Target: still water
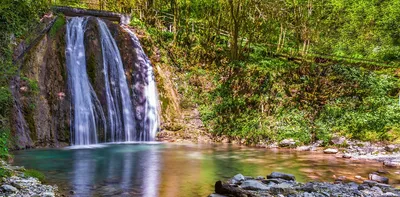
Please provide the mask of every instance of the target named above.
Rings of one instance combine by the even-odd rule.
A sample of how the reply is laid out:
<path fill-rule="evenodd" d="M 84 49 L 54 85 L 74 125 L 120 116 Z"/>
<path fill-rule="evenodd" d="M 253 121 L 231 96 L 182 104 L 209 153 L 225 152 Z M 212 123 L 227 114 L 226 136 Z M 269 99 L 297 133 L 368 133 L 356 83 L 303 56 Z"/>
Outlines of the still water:
<path fill-rule="evenodd" d="M 187 197 L 206 196 L 213 192 L 215 180 L 225 180 L 239 173 L 249 176 L 267 175 L 273 171 L 290 173 L 296 176 L 297 181 L 304 182 L 313 180 L 326 181 L 334 181 L 333 176 L 345 176 L 351 180 L 357 175 L 367 178 L 369 173 L 383 169 L 382 163 L 377 162 L 357 161 L 337 158 L 333 155 L 328 155 L 319 153 L 301 152 L 282 150 L 272 150 L 224 145 L 185 145 L 154 143 L 152 144 L 108 144 L 77 148 L 27 150 L 14 152 L 14 165 L 19 165 L 38 170 L 46 174 L 47 184 L 57 184 L 62 192 L 68 196 L 138 196 Z M 384 169 L 388 171 L 388 176 L 392 184 L 396 185 L 400 184 L 400 177 L 394 173 L 395 169 Z"/>

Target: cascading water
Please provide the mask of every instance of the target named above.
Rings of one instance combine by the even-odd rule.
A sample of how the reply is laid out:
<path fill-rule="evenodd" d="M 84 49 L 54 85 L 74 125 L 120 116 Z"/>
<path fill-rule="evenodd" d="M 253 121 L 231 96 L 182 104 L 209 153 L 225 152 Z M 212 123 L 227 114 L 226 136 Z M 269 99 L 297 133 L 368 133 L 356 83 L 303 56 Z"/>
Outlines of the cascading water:
<path fill-rule="evenodd" d="M 134 87 L 134 93 L 142 93 L 137 98 L 136 104 L 137 120 L 138 127 L 137 138 L 140 141 L 153 141 L 155 137 L 159 125 L 158 104 L 158 97 L 156 85 L 152 66 L 148 57 L 144 52 L 139 40 L 134 33 L 128 28 L 124 26 L 124 30 L 128 32 L 131 38 L 133 46 L 135 50 L 137 55 L 137 59 L 135 63 L 135 69 L 139 71 L 134 73 L 133 76 L 135 82 Z"/>
<path fill-rule="evenodd" d="M 71 97 L 72 112 L 71 126 L 72 144 L 77 145 L 85 145 L 98 143 L 98 132 L 101 132 L 101 127 L 104 131 L 104 137 L 100 139 L 105 142 L 148 141 L 154 140 L 159 125 L 158 106 L 158 96 L 152 66 L 148 58 L 145 54 L 138 39 L 133 32 L 126 28 L 125 29 L 130 35 L 133 47 L 137 55 L 134 65 L 133 82 L 133 97 L 131 94 L 125 74 L 124 68 L 119 49 L 105 22 L 97 18 L 98 29 L 100 37 L 102 60 L 103 67 L 102 72 L 104 79 L 104 84 L 101 85 L 104 96 L 102 100 L 105 104 L 104 111 L 96 94 L 89 80 L 86 68 L 86 61 L 84 43 L 84 36 L 87 20 L 87 18 L 79 17 L 68 18 L 67 27 L 67 48 L 66 53 L 67 59 L 68 81 Z"/>
<path fill-rule="evenodd" d="M 136 133 L 133 109 L 129 90 L 119 50 L 116 43 L 104 21 L 97 19 L 100 33 L 103 59 L 104 73 L 107 104 L 109 125 L 109 135 L 105 135 L 110 139 L 106 139 L 113 142 L 130 141 L 136 141 Z"/>
<path fill-rule="evenodd" d="M 98 142 L 97 131 L 97 124 L 100 119 L 104 122 L 104 114 L 102 114 L 102 109 L 96 110 L 96 107 L 102 107 L 98 105 L 97 106 L 98 100 L 89 81 L 89 80 L 86 70 L 86 64 L 84 42 L 84 29 L 86 25 L 86 19 L 81 17 L 75 17 L 67 20 L 66 41 L 66 61 L 68 73 L 68 83 L 71 96 L 71 103 L 74 110 L 71 110 L 72 116 L 71 132 L 72 138 L 72 144 L 77 145 L 83 145 L 94 144 Z M 97 111 L 101 111 L 98 116 Z"/>

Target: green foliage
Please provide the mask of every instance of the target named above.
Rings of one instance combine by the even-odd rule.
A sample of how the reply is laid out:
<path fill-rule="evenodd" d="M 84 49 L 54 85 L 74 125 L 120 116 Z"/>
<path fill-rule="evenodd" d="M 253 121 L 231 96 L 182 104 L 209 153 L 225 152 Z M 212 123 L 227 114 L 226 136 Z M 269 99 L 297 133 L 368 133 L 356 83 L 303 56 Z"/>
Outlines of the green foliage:
<path fill-rule="evenodd" d="M 49 32 L 49 34 L 51 37 L 55 37 L 56 33 L 66 24 L 65 17 L 63 15 L 59 15 L 53 25 Z"/>
<path fill-rule="evenodd" d="M 8 87 L 0 87 L 0 109 L 3 109 L 0 112 L 0 116 L 4 117 L 7 116 L 8 113 L 12 103 L 12 96 L 10 91 Z"/>
<path fill-rule="evenodd" d="M 398 139 L 398 120 L 400 120 L 400 107 L 396 96 L 399 90 L 399 79 L 393 75 L 393 69 L 377 71 L 343 65 L 335 65 L 321 66 L 305 63 L 300 66 L 289 62 L 275 59 L 258 58 L 257 54 L 251 54 L 253 62 L 242 62 L 231 66 L 236 70 L 235 74 L 225 81 L 218 81 L 216 89 L 210 93 L 210 103 L 202 103 L 201 112 L 203 119 L 213 132 L 230 136 L 244 138 L 251 142 L 256 142 L 261 139 L 268 139 L 274 141 L 278 141 L 289 138 L 293 138 L 303 143 L 308 143 L 314 140 L 323 140 L 326 144 L 334 133 L 354 139 L 373 141 L 392 141 Z"/>
<path fill-rule="evenodd" d="M 26 171 L 25 169 L 24 175 L 28 177 L 32 177 L 36 178 L 43 183 L 44 181 L 45 183 L 45 175 L 42 173 L 36 170 L 32 169 L 27 169 Z"/>
<path fill-rule="evenodd" d="M 2 167 L 0 167 L 0 178 L 3 178 L 12 176 L 12 172 L 9 170 Z"/>
<path fill-rule="evenodd" d="M 0 158 L 3 159 L 8 159 L 9 155 L 8 146 L 10 131 L 8 125 L 6 125 L 6 127 L 2 127 L 0 130 Z M 3 119 L 2 121 L 4 121 Z M 3 122 L 2 125 L 3 126 Z"/>

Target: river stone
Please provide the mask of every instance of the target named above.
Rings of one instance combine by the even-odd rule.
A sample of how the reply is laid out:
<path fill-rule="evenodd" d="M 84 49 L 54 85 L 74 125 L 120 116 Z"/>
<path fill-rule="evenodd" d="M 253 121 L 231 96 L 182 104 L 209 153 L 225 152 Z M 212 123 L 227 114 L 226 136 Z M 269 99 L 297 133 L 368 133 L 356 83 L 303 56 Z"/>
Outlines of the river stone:
<path fill-rule="evenodd" d="M 399 150 L 395 145 L 389 145 L 385 147 L 385 151 L 390 152 L 395 152 Z"/>
<path fill-rule="evenodd" d="M 228 196 L 217 194 L 212 194 L 207 197 L 226 197 Z"/>
<path fill-rule="evenodd" d="M 246 180 L 248 181 L 244 181 L 240 186 L 242 188 L 248 190 L 267 190 L 271 188 L 267 186 L 258 181 L 254 180 Z"/>
<path fill-rule="evenodd" d="M 245 180 L 245 178 L 242 174 L 238 174 L 234 176 L 231 181 L 233 183 L 231 184 L 236 184 Z"/>
<path fill-rule="evenodd" d="M 270 183 L 277 184 L 282 182 L 282 181 L 282 179 L 266 179 L 261 181 L 266 184 L 272 184 Z"/>
<path fill-rule="evenodd" d="M 382 195 L 383 193 L 383 192 L 379 187 L 375 186 L 371 188 L 371 192 L 372 191 L 378 194 L 378 195 Z"/>
<path fill-rule="evenodd" d="M 286 182 L 281 183 L 276 185 L 274 185 L 271 187 L 271 191 L 275 193 L 287 193 L 291 190 L 293 189 L 293 185 Z"/>
<path fill-rule="evenodd" d="M 334 137 L 331 139 L 331 143 L 335 145 L 341 145 L 345 143 L 346 142 L 346 138 L 344 137 Z"/>
<path fill-rule="evenodd" d="M 18 190 L 18 189 L 10 185 L 4 184 L 6 185 L 2 185 L 2 189 L 5 191 L 10 192 L 17 192 Z"/>
<path fill-rule="evenodd" d="M 266 179 L 262 176 L 258 176 L 257 175 L 256 180 L 263 180 Z"/>
<path fill-rule="evenodd" d="M 296 149 L 296 150 L 301 151 L 310 151 L 312 147 L 310 146 L 301 146 L 297 148 Z"/>
<path fill-rule="evenodd" d="M 348 158 L 346 159 L 351 158 L 352 158 L 352 155 L 350 154 L 345 154 L 341 156 L 344 158 Z"/>
<path fill-rule="evenodd" d="M 52 192 L 46 192 L 42 194 L 42 197 L 55 197 L 55 194 Z"/>
<path fill-rule="evenodd" d="M 385 177 L 374 174 L 369 174 L 369 180 L 375 181 L 380 183 L 384 183 L 388 184 L 389 183 L 389 179 Z"/>
<path fill-rule="evenodd" d="M 359 179 L 359 180 L 363 179 L 361 176 L 357 175 L 353 178 Z"/>
<path fill-rule="evenodd" d="M 278 172 L 272 172 L 271 174 L 266 177 L 269 179 L 274 179 L 278 178 L 287 180 L 292 181 L 290 180 L 295 181 L 295 176 L 291 174 L 287 174 Z"/>
<path fill-rule="evenodd" d="M 354 190 L 358 190 L 359 185 L 358 184 L 353 182 L 349 182 L 347 185 Z"/>
<path fill-rule="evenodd" d="M 378 182 L 371 180 L 365 180 L 364 179 L 363 184 L 370 186 L 368 187 L 372 187 L 376 185 L 377 183 L 378 185 Z"/>
<path fill-rule="evenodd" d="M 391 192 L 387 192 L 382 195 L 379 197 L 398 197 L 398 195 Z"/>
<path fill-rule="evenodd" d="M 324 152 L 326 154 L 334 154 L 338 153 L 338 150 L 333 148 L 327 148 L 329 149 L 325 149 Z"/>
<path fill-rule="evenodd" d="M 400 167 L 400 160 L 391 160 L 393 161 L 388 160 L 386 161 L 384 161 L 384 165 L 388 167 Z"/>
<path fill-rule="evenodd" d="M 296 146 L 296 142 L 292 139 L 286 139 L 282 140 L 279 144 L 280 147 L 294 147 Z"/>

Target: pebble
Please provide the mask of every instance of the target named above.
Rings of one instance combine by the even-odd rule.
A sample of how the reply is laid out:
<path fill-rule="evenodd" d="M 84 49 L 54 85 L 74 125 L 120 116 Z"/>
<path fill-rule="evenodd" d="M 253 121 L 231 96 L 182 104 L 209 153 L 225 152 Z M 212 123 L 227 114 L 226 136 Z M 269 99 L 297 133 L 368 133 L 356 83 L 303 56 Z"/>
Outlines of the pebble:
<path fill-rule="evenodd" d="M 375 181 L 379 183 L 384 183 L 388 184 L 389 183 L 389 179 L 385 177 L 374 174 L 369 174 L 369 180 Z"/>
<path fill-rule="evenodd" d="M 333 148 L 327 148 L 329 149 L 325 149 L 324 152 L 326 154 L 334 154 L 338 153 L 338 150 Z"/>
<path fill-rule="evenodd" d="M 361 176 L 358 175 L 354 177 L 357 179 L 362 180 L 363 178 Z"/>
<path fill-rule="evenodd" d="M 348 154 L 345 154 L 341 156 L 344 158 L 348 158 L 346 159 L 352 158 L 352 155 Z"/>

